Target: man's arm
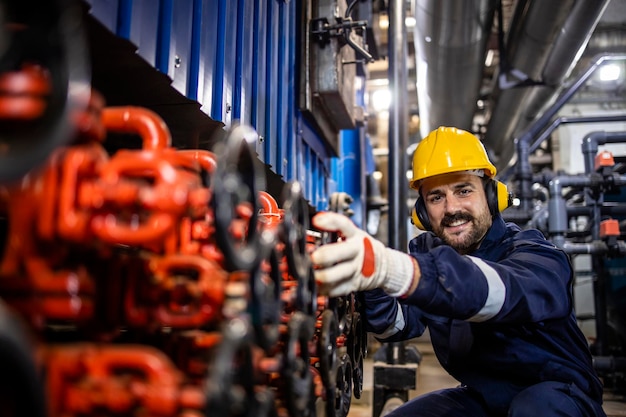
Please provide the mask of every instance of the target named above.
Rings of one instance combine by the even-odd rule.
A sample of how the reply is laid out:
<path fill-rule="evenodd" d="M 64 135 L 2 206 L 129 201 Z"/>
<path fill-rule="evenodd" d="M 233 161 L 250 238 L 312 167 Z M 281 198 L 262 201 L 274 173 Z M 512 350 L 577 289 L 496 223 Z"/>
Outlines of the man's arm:
<path fill-rule="evenodd" d="M 474 256 L 463 256 L 447 246 L 441 246 L 433 249 L 426 253 L 413 254 L 420 265 L 421 277 L 418 287 L 405 302 L 417 305 L 427 313 L 476 322 L 534 322 L 563 317 L 571 313 L 571 299 L 569 291 L 571 280 L 571 269 L 568 258 L 563 252 L 541 239 L 533 237 L 532 233 L 521 232 L 520 238 L 502 245 L 510 248 L 502 259 L 494 262 Z"/>

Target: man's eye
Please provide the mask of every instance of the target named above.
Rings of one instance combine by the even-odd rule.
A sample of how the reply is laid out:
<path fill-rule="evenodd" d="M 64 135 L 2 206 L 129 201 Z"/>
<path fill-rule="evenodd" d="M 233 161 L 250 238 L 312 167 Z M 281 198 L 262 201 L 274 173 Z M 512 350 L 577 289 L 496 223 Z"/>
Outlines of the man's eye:
<path fill-rule="evenodd" d="M 434 195 L 429 197 L 429 201 L 430 203 L 434 203 L 438 202 L 442 200 L 442 196 L 438 195 Z"/>
<path fill-rule="evenodd" d="M 461 189 L 459 192 L 460 195 L 467 195 L 471 193 L 473 191 L 470 189 Z"/>

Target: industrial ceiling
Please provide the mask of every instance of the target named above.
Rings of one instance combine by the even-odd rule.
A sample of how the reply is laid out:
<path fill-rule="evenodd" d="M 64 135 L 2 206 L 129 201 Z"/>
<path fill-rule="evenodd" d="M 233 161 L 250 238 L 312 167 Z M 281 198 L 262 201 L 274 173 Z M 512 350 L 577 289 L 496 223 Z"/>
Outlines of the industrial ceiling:
<path fill-rule="evenodd" d="M 419 120 L 412 130 L 411 142 L 415 142 L 440 125 L 453 125 L 479 134 L 499 170 L 508 166 L 515 157 L 515 139 L 553 102 L 560 92 L 600 54 L 613 53 L 619 54 L 626 52 L 626 0 L 561 0 L 557 1 L 521 0 L 409 0 L 407 4 L 408 42 L 409 60 L 407 64 L 409 77 L 408 104 L 413 121 Z M 622 60 L 621 80 L 609 91 L 604 91 L 594 99 L 626 103 L 626 67 Z M 368 85 L 371 92 L 383 86 L 388 71 L 384 60 L 370 65 Z M 375 138 L 374 142 L 383 156 L 386 145 L 384 139 Z M 386 34 L 383 28 L 377 27 L 385 51 Z M 380 130 L 379 121 L 372 119 L 373 131 Z M 384 11 L 378 18 L 385 18 Z"/>

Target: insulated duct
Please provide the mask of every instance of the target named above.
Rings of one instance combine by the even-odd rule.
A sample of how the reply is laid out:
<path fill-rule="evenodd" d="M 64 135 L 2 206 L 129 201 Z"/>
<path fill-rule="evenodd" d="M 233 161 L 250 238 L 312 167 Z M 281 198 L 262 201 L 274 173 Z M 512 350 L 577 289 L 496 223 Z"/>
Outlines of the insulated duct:
<path fill-rule="evenodd" d="M 519 0 L 517 4 L 505 46 L 506 53 L 501 59 L 507 73 L 497 73 L 498 81 L 494 95 L 495 99 L 484 142 L 486 147 L 494 154 L 496 167 L 500 170 L 513 159 L 515 151 L 514 140 L 540 113 L 555 98 L 564 81 L 579 60 L 599 20 L 610 0 L 589 1 L 573 0 L 555 2 L 536 0 Z"/>
<path fill-rule="evenodd" d="M 441 125 L 450 125 L 471 131 L 473 117 L 480 89 L 486 49 L 492 25 L 496 0 L 415 0 L 415 16 L 416 20 L 415 33 L 417 77 L 417 85 L 420 119 L 420 131 L 422 138 Z"/>

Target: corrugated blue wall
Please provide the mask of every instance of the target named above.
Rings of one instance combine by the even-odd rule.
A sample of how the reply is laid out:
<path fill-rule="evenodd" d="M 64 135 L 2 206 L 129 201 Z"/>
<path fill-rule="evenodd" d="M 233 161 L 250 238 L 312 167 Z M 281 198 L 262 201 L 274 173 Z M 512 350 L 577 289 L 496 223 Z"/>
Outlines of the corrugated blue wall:
<path fill-rule="evenodd" d="M 303 184 L 307 198 L 316 209 L 327 209 L 328 195 L 336 189 L 330 171 L 331 156 L 320 137 L 301 115 L 297 108 L 296 84 L 300 49 L 297 44 L 300 30 L 298 1 L 292 0 L 86 0 L 91 6 L 91 13 L 111 31 L 135 44 L 141 57 L 171 78 L 173 87 L 188 97 L 199 102 L 203 111 L 211 117 L 228 125 L 235 121 L 254 126 L 260 136 L 257 151 L 261 160 L 286 181 L 297 179 Z"/>

